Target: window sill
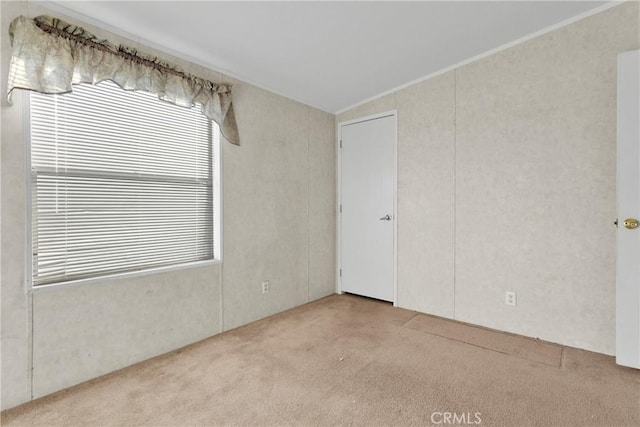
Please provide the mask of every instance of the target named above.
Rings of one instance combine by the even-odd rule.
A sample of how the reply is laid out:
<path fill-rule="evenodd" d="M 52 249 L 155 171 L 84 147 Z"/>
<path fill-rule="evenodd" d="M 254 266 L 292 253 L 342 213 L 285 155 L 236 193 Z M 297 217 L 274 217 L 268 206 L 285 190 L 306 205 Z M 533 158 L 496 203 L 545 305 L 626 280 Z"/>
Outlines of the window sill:
<path fill-rule="evenodd" d="M 213 260 L 200 261 L 176 265 L 119 273 L 103 276 L 62 282 L 35 286 L 30 285 L 29 289 L 32 293 L 36 293 L 70 287 L 81 286 L 102 283 L 108 283 L 116 281 L 148 276 L 181 270 L 192 269 L 222 264 L 222 260 L 215 259 Z"/>

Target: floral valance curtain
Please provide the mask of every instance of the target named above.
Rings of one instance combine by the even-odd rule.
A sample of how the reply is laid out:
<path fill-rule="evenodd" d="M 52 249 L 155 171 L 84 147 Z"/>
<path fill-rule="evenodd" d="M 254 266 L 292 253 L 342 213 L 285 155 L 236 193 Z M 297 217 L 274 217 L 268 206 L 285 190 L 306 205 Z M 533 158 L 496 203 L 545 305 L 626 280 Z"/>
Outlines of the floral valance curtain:
<path fill-rule="evenodd" d="M 48 94 L 71 92 L 74 84 L 87 83 L 96 84 L 104 80 L 111 80 L 126 90 L 140 90 L 156 94 L 161 99 L 179 105 L 190 107 L 197 103 L 201 104 L 203 114 L 219 124 L 222 134 L 230 142 L 239 146 L 239 137 L 231 97 L 231 86 L 227 84 L 218 84 L 183 72 L 176 67 L 162 62 L 156 58 L 140 55 L 136 50 L 123 46 L 115 46 L 105 40 L 100 40 L 86 30 L 49 16 L 40 16 L 34 19 L 20 16 L 11 23 L 9 31 L 13 49 L 9 73 L 8 92 L 9 100 L 14 89 L 26 89 Z"/>

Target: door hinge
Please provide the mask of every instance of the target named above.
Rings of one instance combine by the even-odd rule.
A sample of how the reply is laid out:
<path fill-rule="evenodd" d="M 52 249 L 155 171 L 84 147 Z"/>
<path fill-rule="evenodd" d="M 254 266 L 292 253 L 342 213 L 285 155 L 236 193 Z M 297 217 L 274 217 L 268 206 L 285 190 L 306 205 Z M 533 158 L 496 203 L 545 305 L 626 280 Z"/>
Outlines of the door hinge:
<path fill-rule="evenodd" d="M 342 148 L 342 140 L 340 140 L 340 148 Z"/>
<path fill-rule="evenodd" d="M 342 269 L 340 269 L 339 272 L 339 276 L 342 277 Z"/>
<path fill-rule="evenodd" d="M 340 204 L 339 208 L 339 212 L 342 213 L 342 205 Z"/>

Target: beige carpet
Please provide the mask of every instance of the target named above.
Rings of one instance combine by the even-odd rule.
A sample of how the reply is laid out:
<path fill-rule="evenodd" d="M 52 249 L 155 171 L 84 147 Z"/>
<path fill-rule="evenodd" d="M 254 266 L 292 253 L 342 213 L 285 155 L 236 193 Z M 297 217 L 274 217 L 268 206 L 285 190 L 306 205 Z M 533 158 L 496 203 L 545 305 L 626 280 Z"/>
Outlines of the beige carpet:
<path fill-rule="evenodd" d="M 332 296 L 252 324 L 2 413 L 2 425 L 407 425 L 432 425 L 471 424 L 513 426 L 640 426 L 640 371 L 616 366 L 613 358 L 426 316 L 367 299 L 346 295 Z"/>

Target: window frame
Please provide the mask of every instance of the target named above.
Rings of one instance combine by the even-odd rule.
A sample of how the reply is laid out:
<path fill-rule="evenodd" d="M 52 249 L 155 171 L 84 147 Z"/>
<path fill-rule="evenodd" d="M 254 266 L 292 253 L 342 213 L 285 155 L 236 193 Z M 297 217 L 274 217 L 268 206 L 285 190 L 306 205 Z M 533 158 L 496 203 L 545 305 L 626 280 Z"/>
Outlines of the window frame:
<path fill-rule="evenodd" d="M 20 93 L 23 105 L 24 165 L 24 174 L 25 244 L 24 256 L 25 260 L 25 283 L 26 291 L 31 293 L 61 288 L 113 282 L 171 272 L 223 264 L 223 167 L 222 148 L 224 137 L 217 127 L 218 137 L 212 136 L 211 142 L 212 146 L 213 166 L 212 176 L 213 180 L 213 249 L 214 259 L 204 260 L 159 267 L 151 267 L 134 271 L 106 274 L 94 277 L 70 280 L 34 286 L 33 281 L 33 234 L 32 223 L 33 215 L 32 208 L 31 137 L 31 91 L 23 89 Z M 199 108 L 195 106 L 191 108 Z"/>

